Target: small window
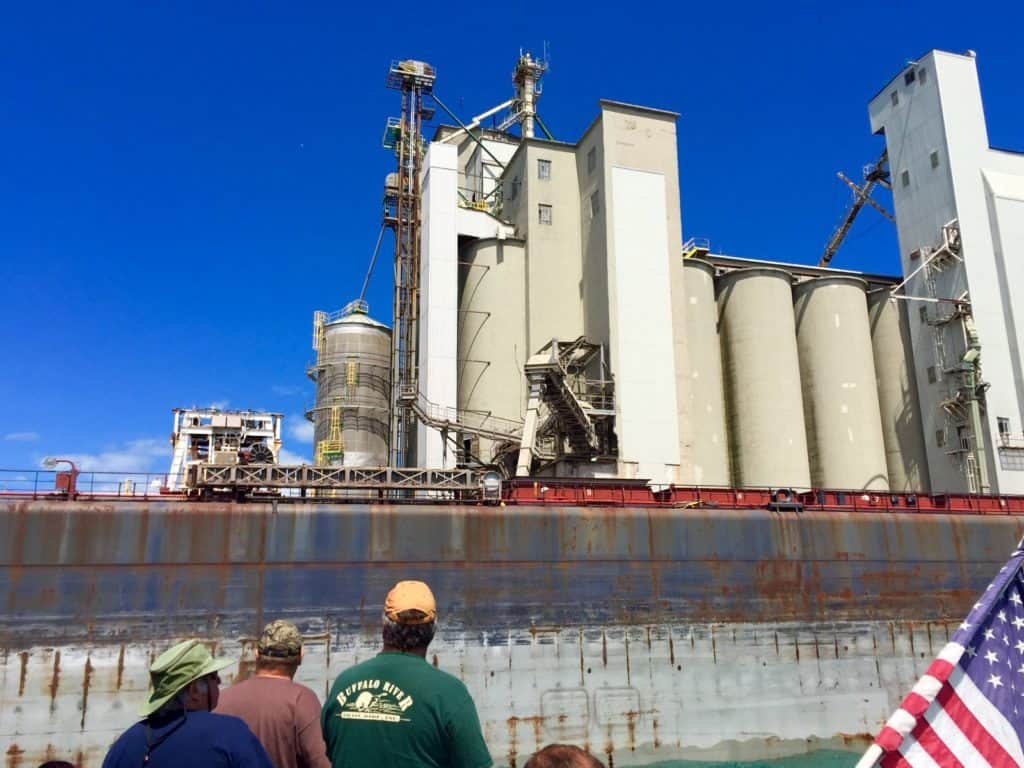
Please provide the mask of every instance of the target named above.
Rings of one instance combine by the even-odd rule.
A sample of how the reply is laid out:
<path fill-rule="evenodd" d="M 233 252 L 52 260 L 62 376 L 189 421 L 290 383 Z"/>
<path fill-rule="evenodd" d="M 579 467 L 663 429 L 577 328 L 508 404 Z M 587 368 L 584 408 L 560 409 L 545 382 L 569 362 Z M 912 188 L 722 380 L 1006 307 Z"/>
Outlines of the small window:
<path fill-rule="evenodd" d="M 937 371 L 935 366 L 929 366 L 927 369 L 927 378 L 929 383 L 933 384 L 937 382 L 938 378 Z"/>
<path fill-rule="evenodd" d="M 924 85 L 927 80 L 927 70 L 923 68 L 920 68 L 917 73 L 918 81 L 920 85 Z"/>
<path fill-rule="evenodd" d="M 894 107 L 899 104 L 899 95 L 897 91 L 893 91 L 891 94 L 891 102 Z"/>
<path fill-rule="evenodd" d="M 594 172 L 597 166 L 596 148 L 591 148 L 587 155 L 587 165 L 588 175 Z"/>
<path fill-rule="evenodd" d="M 971 437 L 967 427 L 962 425 L 957 427 L 957 441 L 960 449 L 966 451 L 971 449 Z"/>
<path fill-rule="evenodd" d="M 945 446 L 946 442 L 945 435 L 945 431 L 940 429 L 935 432 L 935 437 L 937 446 L 941 447 Z"/>
<path fill-rule="evenodd" d="M 590 210 L 592 219 L 600 213 L 600 191 L 598 190 L 590 195 Z"/>
<path fill-rule="evenodd" d="M 919 312 L 920 321 L 923 323 L 927 323 L 928 319 L 928 311 L 927 307 L 922 305 L 918 308 Z"/>
<path fill-rule="evenodd" d="M 909 170 L 905 170 L 901 172 L 901 184 L 904 189 L 910 186 L 910 174 Z"/>
<path fill-rule="evenodd" d="M 1003 446 L 1009 444 L 1010 438 L 1010 422 L 1008 417 L 997 417 L 998 433 Z"/>
<path fill-rule="evenodd" d="M 543 225 L 552 225 L 552 205 L 539 204 L 538 209 L 539 223 Z"/>
<path fill-rule="evenodd" d="M 938 151 L 932 151 L 930 154 L 930 164 L 932 169 L 938 168 L 939 164 L 939 155 Z"/>
<path fill-rule="evenodd" d="M 542 180 L 551 180 L 551 160 L 538 159 L 538 178 Z"/>
<path fill-rule="evenodd" d="M 905 73 L 904 78 L 904 83 L 908 86 L 912 84 L 915 80 L 915 72 L 912 70 L 910 70 Z"/>

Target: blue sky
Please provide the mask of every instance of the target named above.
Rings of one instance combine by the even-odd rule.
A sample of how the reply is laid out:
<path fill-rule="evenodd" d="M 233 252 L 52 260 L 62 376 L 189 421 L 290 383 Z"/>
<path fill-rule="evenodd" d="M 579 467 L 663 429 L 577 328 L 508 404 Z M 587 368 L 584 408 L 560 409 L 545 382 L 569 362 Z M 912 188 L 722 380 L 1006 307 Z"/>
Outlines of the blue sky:
<path fill-rule="evenodd" d="M 592 120 L 600 97 L 677 110 L 684 236 L 708 236 L 717 252 L 784 261 L 814 263 L 850 198 L 834 172 L 854 174 L 881 151 L 881 140 L 869 134 L 865 103 L 907 60 L 933 47 L 977 51 L 992 145 L 1024 149 L 1024 104 L 1020 98 L 1022 5 L 970 6 L 960 3 L 714 3 L 438 5 L 397 6 L 327 3 L 32 3 L 7 6 L 0 30 L 0 317 L 4 346 L 0 376 L 0 468 L 32 468 L 47 454 L 76 455 L 92 468 L 163 471 L 167 466 L 171 407 L 214 404 L 275 410 L 286 414 L 286 447 L 298 458 L 312 455 L 301 415 L 314 391 L 306 376 L 313 309 L 338 309 L 358 294 L 378 229 L 382 182 L 394 159 L 379 146 L 385 119 L 398 111 L 397 94 L 382 85 L 391 58 L 419 58 L 436 66 L 441 100 L 467 118 L 507 99 L 517 51 L 550 42 L 552 59 L 539 111 L 557 138 L 574 141 Z M 865 211 L 834 265 L 884 273 L 898 270 L 894 228 L 872 211 Z M 390 265 L 385 254 L 370 288 L 371 314 L 390 322 Z M 505 18 L 486 18 L 498 6 Z"/>

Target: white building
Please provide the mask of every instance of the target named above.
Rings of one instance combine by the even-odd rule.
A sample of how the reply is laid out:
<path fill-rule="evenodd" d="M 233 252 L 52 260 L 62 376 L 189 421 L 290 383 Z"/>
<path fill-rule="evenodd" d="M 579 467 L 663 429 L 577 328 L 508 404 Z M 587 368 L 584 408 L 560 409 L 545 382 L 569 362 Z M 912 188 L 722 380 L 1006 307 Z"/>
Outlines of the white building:
<path fill-rule="evenodd" d="M 933 51 L 901 70 L 869 104 L 872 131 L 885 135 L 890 168 L 901 258 L 911 310 L 911 331 L 932 490 L 1024 494 L 1024 375 L 1022 369 L 1024 322 L 1024 154 L 993 148 L 989 145 L 974 55 Z"/>

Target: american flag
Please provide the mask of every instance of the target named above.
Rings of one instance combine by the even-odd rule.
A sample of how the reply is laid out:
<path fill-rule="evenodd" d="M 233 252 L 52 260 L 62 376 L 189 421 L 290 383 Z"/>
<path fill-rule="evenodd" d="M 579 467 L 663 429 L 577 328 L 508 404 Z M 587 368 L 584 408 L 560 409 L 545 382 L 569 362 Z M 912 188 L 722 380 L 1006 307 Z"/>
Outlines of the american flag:
<path fill-rule="evenodd" d="M 936 768 L 1024 766 L 1024 590 L 1024 544 L 1023 540 L 948 643 L 887 722 L 856 768 Z"/>

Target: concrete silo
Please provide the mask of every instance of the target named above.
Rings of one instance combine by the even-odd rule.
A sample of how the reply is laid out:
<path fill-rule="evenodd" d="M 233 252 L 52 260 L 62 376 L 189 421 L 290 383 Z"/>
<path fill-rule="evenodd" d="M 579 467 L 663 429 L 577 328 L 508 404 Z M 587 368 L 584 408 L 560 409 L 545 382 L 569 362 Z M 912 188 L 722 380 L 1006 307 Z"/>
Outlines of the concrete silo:
<path fill-rule="evenodd" d="M 866 301 L 867 284 L 861 279 L 844 276 L 830 276 L 807 280 L 794 288 L 796 329 L 807 428 L 812 483 L 818 488 L 887 490 L 889 486 Z"/>
<path fill-rule="evenodd" d="M 868 294 L 868 311 L 883 435 L 890 486 L 893 491 L 910 491 L 929 492 L 930 486 L 919 399 L 913 372 L 912 351 L 906 303 L 889 299 L 889 291 L 882 289 Z"/>
<path fill-rule="evenodd" d="M 332 313 L 317 312 L 314 316 L 314 345 L 317 350 L 317 364 L 309 371 L 317 384 L 315 406 L 307 415 L 314 423 L 315 464 L 372 467 L 388 465 L 390 386 L 391 331 L 384 325 L 373 320 L 362 311 Z"/>
<path fill-rule="evenodd" d="M 462 423 L 479 426 L 493 417 L 504 420 L 521 420 L 526 387 L 523 366 L 531 352 L 526 346 L 526 293 L 524 247 L 522 242 L 509 239 L 480 239 L 472 242 L 460 252 L 458 301 L 459 305 L 457 340 L 457 406 Z M 491 440 L 481 439 L 473 443 L 473 453 L 484 461 L 492 460 L 493 446 Z"/>
<path fill-rule="evenodd" d="M 732 484 L 720 341 L 718 326 L 718 307 L 715 299 L 714 268 L 707 262 L 692 258 L 684 260 L 685 332 L 687 366 L 686 377 L 689 392 L 694 483 L 707 486 L 728 486 Z"/>
<path fill-rule="evenodd" d="M 759 267 L 735 270 L 719 278 L 717 288 L 727 401 L 729 409 L 730 441 L 734 479 L 737 485 L 752 487 L 810 488 L 810 477 L 792 299 L 791 276 L 783 269 Z"/>

